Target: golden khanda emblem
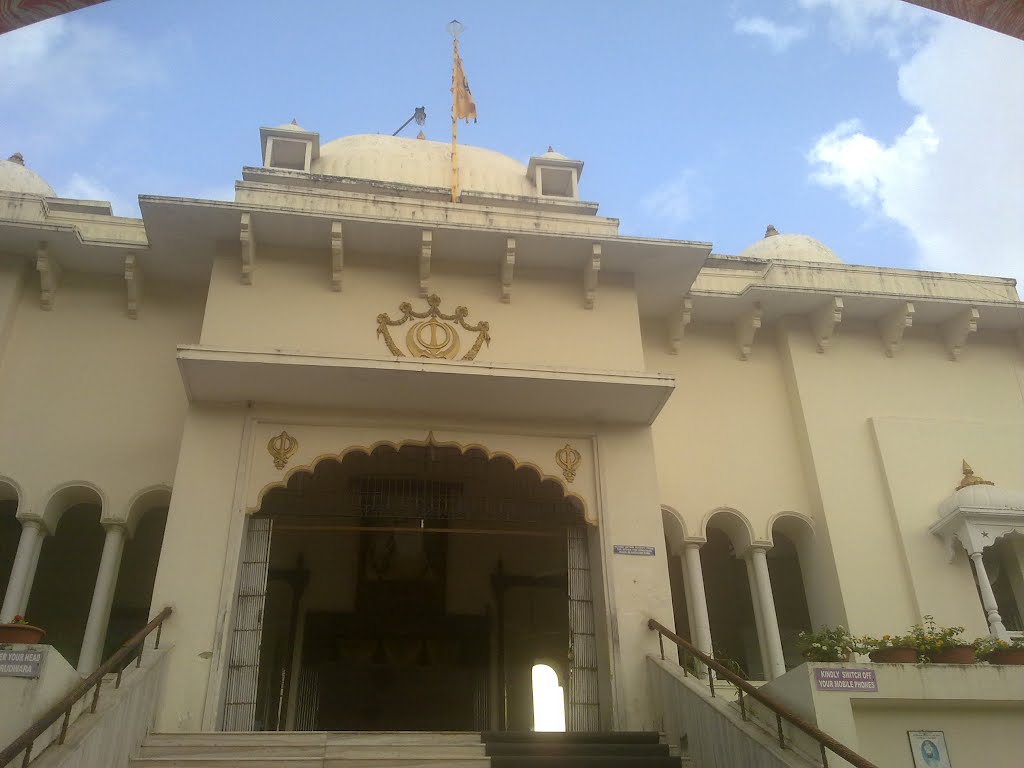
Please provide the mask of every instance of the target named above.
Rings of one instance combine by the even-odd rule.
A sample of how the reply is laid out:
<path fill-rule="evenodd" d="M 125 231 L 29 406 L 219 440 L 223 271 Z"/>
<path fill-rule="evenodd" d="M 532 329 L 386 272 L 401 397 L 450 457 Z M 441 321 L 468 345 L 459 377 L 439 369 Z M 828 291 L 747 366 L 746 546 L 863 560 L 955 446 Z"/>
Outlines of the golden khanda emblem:
<path fill-rule="evenodd" d="M 428 309 L 422 312 L 415 311 L 408 301 L 398 305 L 403 317 L 393 321 L 386 312 L 377 316 L 377 335 L 383 337 L 390 352 L 397 357 L 406 357 L 405 353 L 398 347 L 391 335 L 390 328 L 412 323 L 407 332 L 405 342 L 410 356 L 418 358 L 439 359 L 455 359 L 460 349 L 459 328 L 477 334 L 474 344 L 461 359 L 469 361 L 474 359 L 485 342 L 490 344 L 489 323 L 483 320 L 472 326 L 466 321 L 469 311 L 465 306 L 457 306 L 453 314 L 445 314 L 440 309 L 441 300 L 435 293 L 427 297 Z"/>
<path fill-rule="evenodd" d="M 581 463 L 582 457 L 579 451 L 574 448 L 568 443 L 556 452 L 556 461 L 563 471 L 563 475 L 568 482 L 573 482 L 575 478 L 577 469 Z"/>
<path fill-rule="evenodd" d="M 269 441 L 267 446 L 269 454 L 273 457 L 275 468 L 282 469 L 287 465 L 288 461 L 298 448 L 299 444 L 297 440 L 291 436 L 286 431 L 282 431 L 279 435 L 272 437 Z"/>

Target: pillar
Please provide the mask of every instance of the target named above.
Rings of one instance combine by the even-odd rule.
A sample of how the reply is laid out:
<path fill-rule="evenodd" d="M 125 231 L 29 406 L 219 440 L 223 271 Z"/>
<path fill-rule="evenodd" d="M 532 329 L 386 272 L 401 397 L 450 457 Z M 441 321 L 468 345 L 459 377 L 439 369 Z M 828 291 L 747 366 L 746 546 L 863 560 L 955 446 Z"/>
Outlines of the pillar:
<path fill-rule="evenodd" d="M 26 616 L 30 597 L 38 567 L 38 563 L 46 533 L 45 528 L 39 536 L 33 549 L 32 557 L 26 581 L 16 613 L 21 615 Z"/>
<path fill-rule="evenodd" d="M 749 552 L 744 558 L 755 624 L 759 650 L 762 666 L 762 674 L 765 680 L 772 680 L 767 642 L 765 636 L 757 582 L 755 576 L 754 567 Z"/>
<path fill-rule="evenodd" d="M 688 542 L 684 544 L 685 580 L 687 591 L 688 611 L 692 620 L 693 632 L 692 636 L 694 645 L 701 651 L 710 656 L 713 655 L 713 647 L 704 581 L 700 556 L 700 544 Z"/>
<path fill-rule="evenodd" d="M 756 585 L 764 635 L 766 643 L 769 666 L 768 675 L 771 680 L 785 674 L 786 669 L 774 600 L 766 556 L 766 549 L 762 547 L 752 547 L 749 553 L 750 561 L 753 567 L 753 574 Z"/>
<path fill-rule="evenodd" d="M 104 524 L 106 534 L 78 664 L 77 669 L 80 674 L 85 675 L 91 674 L 100 664 L 122 555 L 124 546 L 125 527 L 122 522 Z"/>
<path fill-rule="evenodd" d="M 0 612 L 0 623 L 9 622 L 23 610 L 23 606 L 27 603 L 29 589 L 34 576 L 35 566 L 38 560 L 38 551 L 41 546 L 44 533 L 42 523 L 36 520 L 27 519 L 22 521 L 22 529 L 8 586 Z"/>
<path fill-rule="evenodd" d="M 969 554 L 974 565 L 983 606 L 991 634 L 999 639 L 1004 640 L 1008 639 L 1008 634 L 998 610 L 996 601 L 983 560 L 983 555 L 980 551 Z"/>

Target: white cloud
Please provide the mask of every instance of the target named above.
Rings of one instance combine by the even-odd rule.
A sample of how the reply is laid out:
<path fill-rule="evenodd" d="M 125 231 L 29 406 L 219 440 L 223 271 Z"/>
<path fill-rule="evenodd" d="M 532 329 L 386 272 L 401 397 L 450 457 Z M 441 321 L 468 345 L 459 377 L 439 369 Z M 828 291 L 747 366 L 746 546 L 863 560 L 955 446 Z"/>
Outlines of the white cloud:
<path fill-rule="evenodd" d="M 14 125 L 13 130 L 21 133 L 38 145 L 43 143 L 37 134 L 42 132 L 45 139 L 66 141 L 81 137 L 84 130 L 120 108 L 119 100 L 122 94 L 150 84 L 162 77 L 161 56 L 165 43 L 158 41 L 143 47 L 116 28 L 65 17 L 56 17 L 5 34 L 0 49 L 0 110 Z"/>
<path fill-rule="evenodd" d="M 781 24 L 760 16 L 742 17 L 734 21 L 734 31 L 739 34 L 744 34 L 765 39 L 775 52 L 780 53 L 788 49 L 791 45 L 807 36 L 809 30 L 804 26 Z"/>
<path fill-rule="evenodd" d="M 672 178 L 657 186 L 640 201 L 641 208 L 650 216 L 676 224 L 686 222 L 693 218 L 697 204 L 694 187 L 695 172 L 691 170 L 684 170 Z"/>
<path fill-rule="evenodd" d="M 878 45 L 885 49 L 890 56 L 897 58 L 916 48 L 923 42 L 936 19 L 934 14 L 902 0 L 798 0 L 800 6 L 807 10 L 823 10 L 829 13 L 828 27 L 833 38 L 842 46 L 848 48 Z"/>
<path fill-rule="evenodd" d="M 856 121 L 846 121 L 819 138 L 808 154 L 814 182 L 841 190 L 853 204 L 866 211 L 888 217 L 906 228 L 919 247 L 919 266 L 930 269 L 1017 277 L 1024 285 L 1024 154 L 1019 147 L 1024 131 L 1024 42 L 949 18 L 935 26 L 927 42 L 899 68 L 899 92 L 918 114 L 903 133 L 889 141 L 872 136 Z"/>
<path fill-rule="evenodd" d="M 96 179 L 76 172 L 72 174 L 67 183 L 58 190 L 59 197 L 83 200 L 104 201 L 110 202 L 114 215 L 119 216 L 140 217 L 140 212 L 136 198 L 124 198 L 111 191 L 109 187 Z"/>

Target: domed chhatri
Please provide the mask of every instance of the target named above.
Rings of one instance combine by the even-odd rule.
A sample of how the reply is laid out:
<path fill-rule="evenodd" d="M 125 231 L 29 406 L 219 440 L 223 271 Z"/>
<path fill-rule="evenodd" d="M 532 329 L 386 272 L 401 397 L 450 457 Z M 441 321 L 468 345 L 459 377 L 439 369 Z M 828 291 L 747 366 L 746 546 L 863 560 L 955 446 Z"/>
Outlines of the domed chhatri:
<path fill-rule="evenodd" d="M 19 153 L 15 153 L 6 160 L 0 160 L 0 192 L 10 192 L 47 197 L 56 197 L 55 191 L 38 174 L 26 167 L 23 156 Z"/>
<path fill-rule="evenodd" d="M 809 236 L 800 234 L 780 234 L 773 225 L 769 225 L 763 239 L 754 243 L 741 252 L 740 257 L 765 260 L 780 260 L 842 264 L 842 260 L 830 249 L 819 241 Z"/>
<path fill-rule="evenodd" d="M 425 187 L 444 188 L 451 184 L 451 148 L 449 143 L 380 135 L 353 135 L 332 140 L 321 147 L 319 158 L 312 163 L 311 173 L 363 179 Z M 522 196 L 536 196 L 538 191 L 527 175 L 527 167 L 515 159 L 494 151 L 468 145 L 459 145 L 459 165 L 460 185 L 462 189 L 488 193 Z"/>

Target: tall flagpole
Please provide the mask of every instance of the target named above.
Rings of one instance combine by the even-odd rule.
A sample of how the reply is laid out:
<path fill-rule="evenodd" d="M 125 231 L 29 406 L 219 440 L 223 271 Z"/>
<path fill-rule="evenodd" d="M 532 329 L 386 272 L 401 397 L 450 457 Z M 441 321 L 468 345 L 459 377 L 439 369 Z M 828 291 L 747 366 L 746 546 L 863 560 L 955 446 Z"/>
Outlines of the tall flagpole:
<path fill-rule="evenodd" d="M 451 112 L 452 124 L 451 164 L 451 185 L 452 203 L 458 202 L 459 193 L 458 188 L 457 136 L 456 98 L 457 88 L 455 81 L 455 76 L 458 60 L 458 37 L 464 28 L 461 23 L 454 19 L 446 26 L 453 39 L 452 98 L 452 108 Z"/>

